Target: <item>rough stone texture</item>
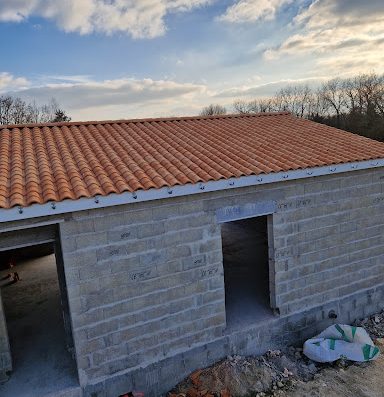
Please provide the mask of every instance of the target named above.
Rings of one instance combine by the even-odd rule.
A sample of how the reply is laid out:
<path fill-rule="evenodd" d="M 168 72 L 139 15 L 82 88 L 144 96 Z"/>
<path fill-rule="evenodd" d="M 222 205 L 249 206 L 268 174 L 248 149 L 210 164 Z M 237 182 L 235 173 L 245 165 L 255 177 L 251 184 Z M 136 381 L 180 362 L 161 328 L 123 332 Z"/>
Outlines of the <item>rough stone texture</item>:
<path fill-rule="evenodd" d="M 228 354 L 250 354 L 261 353 L 271 347 L 302 340 L 330 324 L 327 313 L 332 309 L 338 313 L 340 322 L 349 322 L 380 309 L 383 301 L 384 273 L 384 169 L 376 169 L 272 184 L 81 212 L 65 216 L 59 226 L 80 382 L 86 396 L 97 397 L 118 395 L 131 389 L 145 391 L 147 396 L 158 396 L 196 368 L 208 365 Z M 216 210 L 246 207 L 247 211 L 259 202 L 273 202 L 275 209 L 268 229 L 273 231 L 273 246 L 269 248 L 275 284 L 273 304 L 280 311 L 280 316 L 235 332 L 228 333 L 226 325 L 220 227 L 216 218 Z"/>
<path fill-rule="evenodd" d="M 0 382 L 7 379 L 6 371 L 7 372 L 12 370 L 12 361 L 9 342 L 8 337 L 6 322 L 5 315 L 2 302 L 1 291 L 0 292 Z"/>

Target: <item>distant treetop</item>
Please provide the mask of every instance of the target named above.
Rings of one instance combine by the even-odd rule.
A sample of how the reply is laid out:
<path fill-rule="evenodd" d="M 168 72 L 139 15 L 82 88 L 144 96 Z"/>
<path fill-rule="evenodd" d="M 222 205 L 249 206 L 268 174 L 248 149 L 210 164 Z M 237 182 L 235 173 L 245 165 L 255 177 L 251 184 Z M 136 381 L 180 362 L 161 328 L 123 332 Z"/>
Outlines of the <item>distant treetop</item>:
<path fill-rule="evenodd" d="M 200 117 L 201 116 L 222 115 L 227 113 L 227 111 L 225 107 L 218 104 L 210 104 L 210 105 L 203 108 L 200 113 Z"/>
<path fill-rule="evenodd" d="M 384 141 L 384 75 L 379 75 L 375 73 L 361 74 L 351 78 L 337 78 L 326 81 L 315 90 L 306 85 L 289 85 L 281 89 L 272 96 L 264 98 L 258 98 L 249 101 L 241 100 L 234 101 L 233 106 L 235 112 L 240 114 L 262 112 L 273 112 L 288 111 L 298 117 L 305 118 L 375 139 Z"/>
<path fill-rule="evenodd" d="M 17 124 L 25 124 L 47 122 L 62 122 L 69 121 L 72 119 L 67 115 L 65 110 L 61 109 L 55 99 L 53 99 L 47 104 L 39 106 L 34 102 L 27 102 L 19 97 L 15 97 L 8 95 L 0 96 L 0 125 Z"/>

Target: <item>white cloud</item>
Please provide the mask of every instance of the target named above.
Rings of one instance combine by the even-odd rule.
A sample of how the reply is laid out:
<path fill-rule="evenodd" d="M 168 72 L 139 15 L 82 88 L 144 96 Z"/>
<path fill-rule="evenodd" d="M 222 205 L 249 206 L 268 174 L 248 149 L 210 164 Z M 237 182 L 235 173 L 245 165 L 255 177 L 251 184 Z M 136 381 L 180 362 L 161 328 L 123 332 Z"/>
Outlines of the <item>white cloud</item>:
<path fill-rule="evenodd" d="M 268 97 L 272 95 L 281 88 L 289 84 L 306 84 L 315 86 L 326 77 L 321 76 L 314 78 L 289 79 L 274 81 L 261 85 L 261 76 L 255 76 L 251 79 L 244 80 L 244 84 L 230 85 L 226 89 L 223 83 L 220 89 L 211 89 L 205 84 L 183 83 L 170 80 L 136 79 L 128 78 L 100 81 L 91 80 L 89 76 L 47 76 L 46 81 L 53 82 L 55 78 L 61 82 L 47 83 L 42 85 L 19 89 L 8 93 L 28 101 L 34 101 L 40 105 L 47 103 L 54 97 L 61 107 L 75 120 L 124 119 L 146 117 L 197 115 L 203 107 L 213 103 L 217 103 L 227 107 L 230 112 L 234 100 L 239 98 L 248 99 Z M 38 81 L 42 81 L 42 76 Z"/>
<path fill-rule="evenodd" d="M 5 72 L 0 72 L 0 93 L 3 93 L 10 90 L 15 90 L 24 88 L 28 87 L 29 83 L 27 79 L 23 77 L 16 77 L 9 73 Z"/>
<path fill-rule="evenodd" d="M 354 0 L 316 0 L 307 8 L 301 11 L 292 24 L 299 31 L 286 39 L 280 46 L 266 50 L 263 57 L 267 60 L 274 60 L 286 55 L 298 57 L 305 56 L 315 56 L 317 64 L 319 70 L 327 70 L 335 74 L 351 74 L 375 69 L 379 71 L 383 69 L 384 61 L 384 9 L 382 0 L 372 0 L 365 2 Z"/>
<path fill-rule="evenodd" d="M 77 32 L 81 34 L 96 32 L 107 34 L 118 32 L 128 33 L 134 38 L 151 38 L 163 35 L 166 30 L 164 19 L 167 14 L 174 12 L 184 12 L 210 3 L 213 0 L 0 0 L 0 21 L 22 22 L 31 16 L 38 16 L 55 21 L 60 28 L 67 32 Z"/>
<path fill-rule="evenodd" d="M 274 19 L 277 12 L 283 5 L 287 4 L 292 2 L 294 0 L 239 0 L 238 2 L 231 6 L 227 8 L 226 12 L 221 16 L 219 18 L 220 20 L 232 23 L 237 23 L 252 22 L 260 20 L 270 20 Z"/>
<path fill-rule="evenodd" d="M 36 8 L 38 4 L 38 0 L 5 0 L 0 3 L 0 21 L 20 22 L 32 12 Z"/>
<path fill-rule="evenodd" d="M 215 97 L 222 98 L 229 98 L 232 100 L 236 98 L 250 99 L 255 98 L 263 98 L 272 96 L 281 89 L 289 85 L 307 85 L 311 87 L 316 87 L 323 81 L 327 79 L 327 76 L 319 76 L 315 77 L 304 78 L 290 79 L 284 79 L 270 82 L 262 84 L 249 84 L 241 85 L 229 88 L 221 91 L 216 94 Z"/>
<path fill-rule="evenodd" d="M 199 111 L 213 95 L 206 86 L 190 83 L 180 83 L 170 80 L 134 79 L 128 78 L 100 81 L 76 82 L 82 76 L 59 76 L 65 78 L 68 82 L 50 83 L 15 91 L 10 93 L 29 101 L 35 101 L 39 104 L 47 103 L 51 98 L 55 98 L 58 102 L 71 116 L 75 120 L 124 118 L 180 114 L 181 109 L 183 114 L 193 114 Z M 52 76 L 48 76 L 48 80 L 52 81 Z"/>
<path fill-rule="evenodd" d="M 41 76 L 41 79 L 46 82 L 51 81 L 55 83 L 87 83 L 92 81 L 92 80 L 89 75 L 50 75 L 46 76 Z"/>

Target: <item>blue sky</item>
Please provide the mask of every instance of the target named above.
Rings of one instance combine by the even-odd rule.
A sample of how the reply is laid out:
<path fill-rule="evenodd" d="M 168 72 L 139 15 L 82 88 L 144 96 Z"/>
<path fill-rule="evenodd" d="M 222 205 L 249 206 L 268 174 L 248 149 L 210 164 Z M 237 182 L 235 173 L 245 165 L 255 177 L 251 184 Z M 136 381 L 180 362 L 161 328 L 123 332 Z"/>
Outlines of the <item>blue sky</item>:
<path fill-rule="evenodd" d="M 230 107 L 234 100 L 268 96 L 288 83 L 317 85 L 327 78 L 352 75 L 371 71 L 384 72 L 384 8 L 382 0 L 359 1 L 354 0 L 78 0 L 1 0 L 0 5 L 0 45 L 4 53 L 0 60 L 0 94 L 10 93 L 40 103 L 48 102 L 54 96 L 75 120 L 80 120 L 197 114 L 202 107 L 210 103 L 219 103 Z"/>

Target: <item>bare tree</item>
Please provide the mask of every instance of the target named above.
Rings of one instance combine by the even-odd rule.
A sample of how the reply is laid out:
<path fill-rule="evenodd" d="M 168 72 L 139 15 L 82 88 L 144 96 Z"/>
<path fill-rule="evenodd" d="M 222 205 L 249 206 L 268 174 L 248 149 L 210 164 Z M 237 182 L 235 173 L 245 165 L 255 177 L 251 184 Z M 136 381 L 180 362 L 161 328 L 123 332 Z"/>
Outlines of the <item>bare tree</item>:
<path fill-rule="evenodd" d="M 38 106 L 34 101 L 29 103 L 18 97 L 13 97 L 8 95 L 6 96 L 0 96 L 0 124 L 19 124 L 43 122 L 64 121 L 69 121 L 70 117 L 66 113 L 57 103 L 55 99 L 51 99 L 50 103 L 40 106 Z"/>
<path fill-rule="evenodd" d="M 235 102 L 234 100 L 233 106 L 235 113 L 244 114 L 251 113 L 249 104 L 250 103 L 243 100 L 236 100 Z"/>
<path fill-rule="evenodd" d="M 218 104 L 210 104 L 210 105 L 203 108 L 200 113 L 200 116 L 223 115 L 227 113 L 227 111 L 225 107 Z"/>
<path fill-rule="evenodd" d="M 41 111 L 42 109 L 42 113 L 41 118 L 46 122 L 67 122 L 71 120 L 71 119 L 66 113 L 66 111 L 61 108 L 55 99 L 56 98 L 52 98 L 50 102 L 47 104 L 42 106 Z"/>
<path fill-rule="evenodd" d="M 310 119 L 319 122 L 384 141 L 384 74 L 368 73 L 370 74 L 361 74 L 353 78 L 344 79 L 338 78 L 327 81 L 316 90 L 304 85 L 291 85 L 283 88 L 270 98 L 248 100 L 236 100 L 233 104 L 234 111 L 241 114 L 261 112 L 288 111 L 298 117 Z"/>
<path fill-rule="evenodd" d="M 277 111 L 288 111 L 299 117 L 309 117 L 316 109 L 317 104 L 316 97 L 309 87 L 305 85 L 299 85 L 295 86 L 291 85 L 284 88 L 279 91 L 271 98 L 264 98 L 252 100 L 251 101 L 237 100 L 233 103 L 233 107 L 236 112 L 241 114 L 270 112 Z"/>
<path fill-rule="evenodd" d="M 273 101 L 269 98 L 265 99 L 260 99 L 248 101 L 249 102 L 242 100 L 236 100 L 233 104 L 233 106 L 235 113 L 245 114 L 254 113 L 266 112 L 270 112 L 274 110 Z"/>
<path fill-rule="evenodd" d="M 384 94 L 384 76 L 379 76 L 376 74 L 373 73 L 360 75 L 355 79 L 355 85 L 357 89 L 361 106 L 365 112 L 376 111 L 381 113 L 384 106 L 383 100 Z"/>
<path fill-rule="evenodd" d="M 12 112 L 13 98 L 10 96 L 3 96 L 1 97 L 0 98 L 0 124 L 9 124 L 9 122 L 12 118 Z"/>
<path fill-rule="evenodd" d="M 258 112 L 263 112 L 261 113 L 268 112 L 273 112 L 274 110 L 274 106 L 273 101 L 269 98 L 265 99 L 260 99 L 258 102 Z"/>
<path fill-rule="evenodd" d="M 306 117 L 307 118 L 313 113 L 314 107 L 316 103 L 314 95 L 311 89 L 306 85 L 290 85 L 280 90 L 275 96 L 273 100 L 274 108 L 278 111 L 288 111 L 300 118 Z"/>
<path fill-rule="evenodd" d="M 328 115 L 336 115 L 337 127 L 341 128 L 341 119 L 344 112 L 347 108 L 347 97 L 346 93 L 344 89 L 344 81 L 339 78 L 335 78 L 324 83 L 321 87 L 318 92 L 319 97 L 324 109 L 328 112 Z"/>
<path fill-rule="evenodd" d="M 346 104 L 346 108 L 347 108 L 349 112 L 361 111 L 362 109 L 362 104 L 360 95 L 359 90 L 359 84 L 357 78 L 348 78 L 350 79 L 345 79 L 342 84 L 342 88 L 344 92 Z"/>

